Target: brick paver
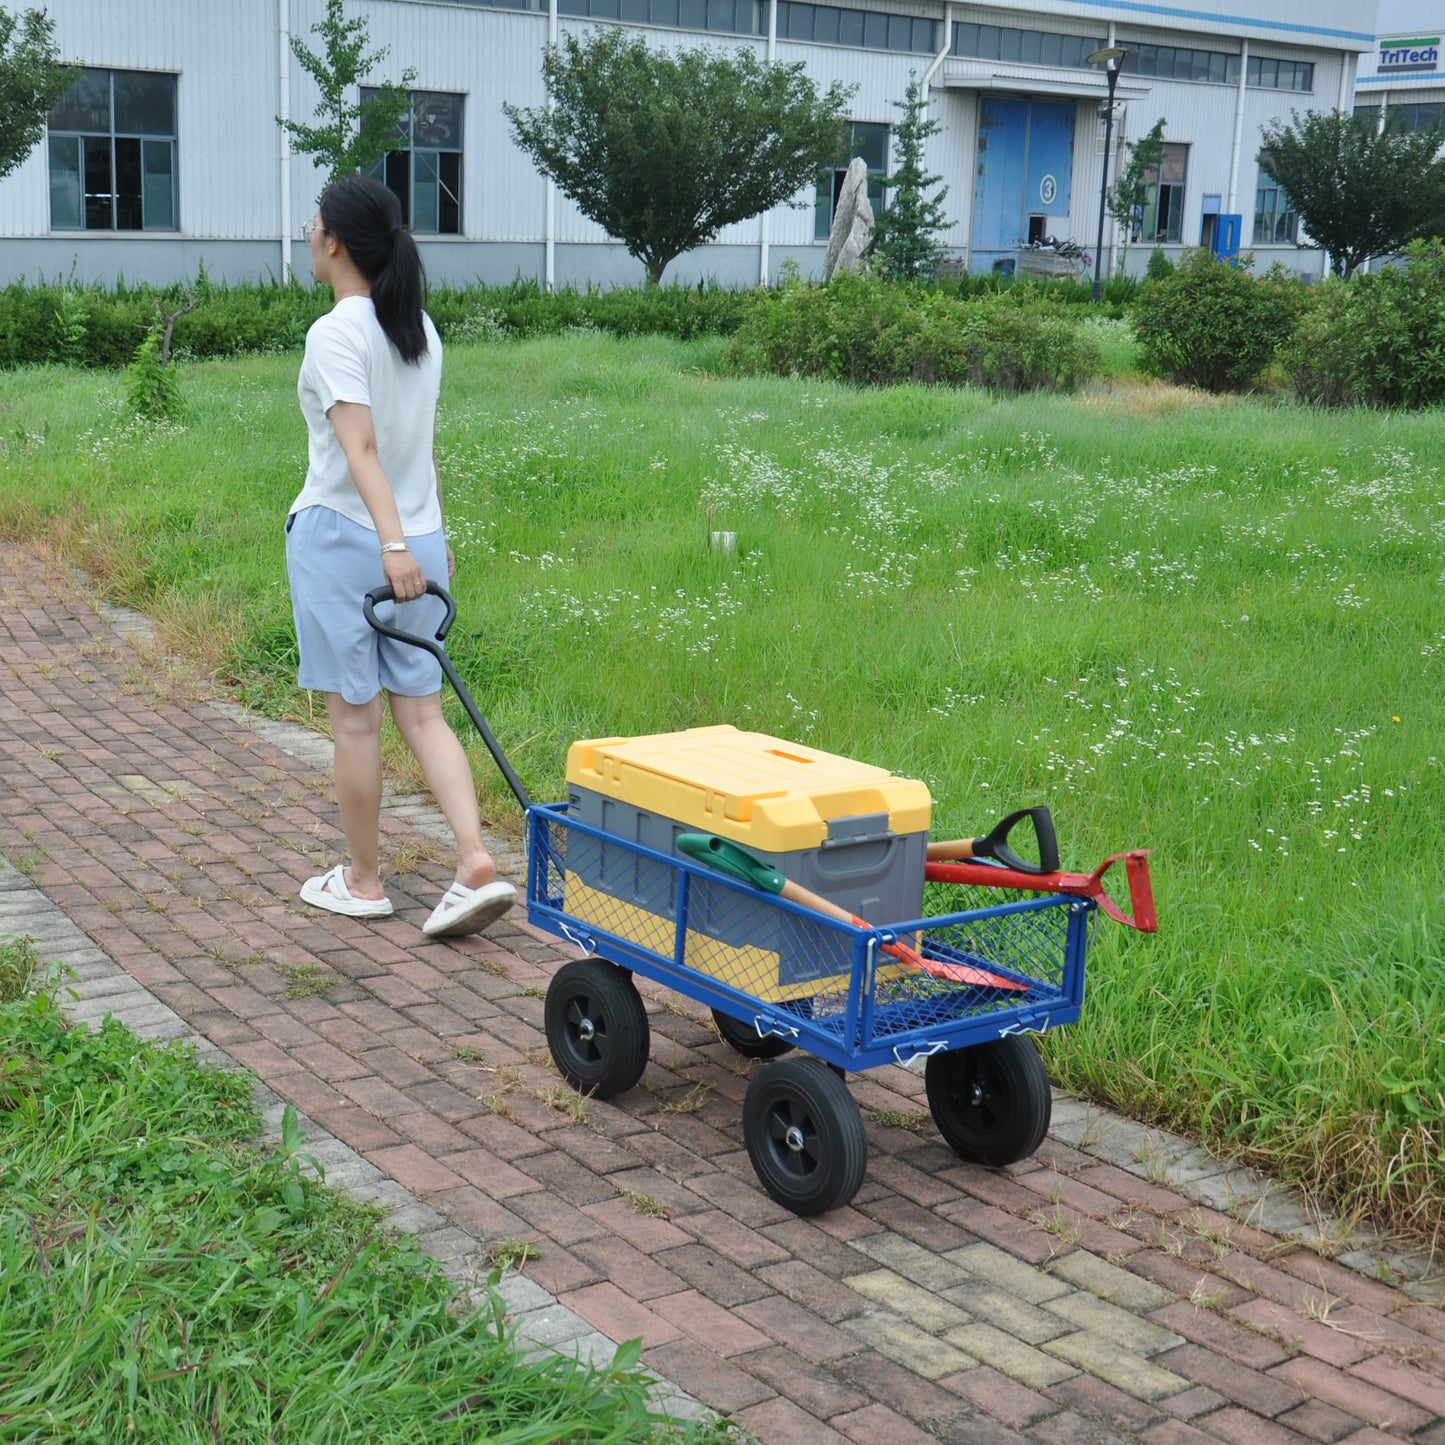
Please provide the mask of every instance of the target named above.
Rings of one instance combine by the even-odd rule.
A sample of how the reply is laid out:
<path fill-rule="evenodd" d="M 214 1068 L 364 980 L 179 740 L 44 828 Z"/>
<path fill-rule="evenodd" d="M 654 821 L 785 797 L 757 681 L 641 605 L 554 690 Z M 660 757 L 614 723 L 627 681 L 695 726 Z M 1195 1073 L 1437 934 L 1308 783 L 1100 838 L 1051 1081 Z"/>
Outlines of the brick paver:
<path fill-rule="evenodd" d="M 973 1445 L 1348 1441 L 1445 1445 L 1445 1319 L 1432 1281 L 1382 1277 L 1307 1239 L 1289 1209 L 1174 1139 L 1146 1150 L 1140 1127 L 1066 1102 L 1037 1158 L 998 1172 L 960 1163 L 930 1131 L 884 1125 L 873 1115 L 926 1112 L 921 1079 L 897 1067 L 850 1079 L 867 1123 L 871 1165 L 855 1202 L 818 1220 L 795 1220 L 761 1192 L 741 1146 L 740 1103 L 753 1070 L 717 1039 L 703 1010 L 645 984 L 655 1054 L 641 1086 L 610 1102 L 579 1103 L 553 1071 L 541 1029 L 542 994 L 553 969 L 576 952 L 528 925 L 520 910 L 480 938 L 431 942 L 418 928 L 448 877 L 428 836 L 425 800 L 389 809 L 382 836 L 390 858 L 395 917 L 370 923 L 318 917 L 295 898 L 300 882 L 340 855 L 324 755 L 173 675 L 134 629 L 99 611 L 82 581 L 14 548 L 0 561 L 0 854 L 0 929 L 23 934 L 42 894 L 94 944 L 77 975 L 76 1018 L 99 1020 L 108 1009 L 167 1036 L 188 1027 L 333 1136 L 339 1178 L 359 1178 L 405 1222 L 429 1220 L 436 1251 L 531 1246 L 527 1263 L 505 1283 L 558 1348 L 641 1337 L 646 1367 L 770 1445 L 953 1440 Z M 1228 1196 L 1251 1200 L 1236 1219 L 1214 1207 Z"/>

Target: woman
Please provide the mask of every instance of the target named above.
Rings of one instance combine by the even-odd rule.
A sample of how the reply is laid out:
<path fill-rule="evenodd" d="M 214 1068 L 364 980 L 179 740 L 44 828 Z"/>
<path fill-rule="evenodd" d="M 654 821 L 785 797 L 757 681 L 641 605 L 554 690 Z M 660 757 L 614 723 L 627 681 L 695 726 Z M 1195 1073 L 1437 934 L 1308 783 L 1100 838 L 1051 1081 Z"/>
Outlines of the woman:
<path fill-rule="evenodd" d="M 350 861 L 306 882 L 300 895 L 309 905 L 352 917 L 375 918 L 393 913 L 379 874 L 382 696 L 457 839 L 457 877 L 423 926 L 429 936 L 451 936 L 478 931 L 500 917 L 515 902 L 515 889 L 500 879 L 483 842 L 475 786 L 467 755 L 440 711 L 441 665 L 426 651 L 380 637 L 364 619 L 363 595 L 384 583 L 395 589 L 397 626 L 418 635 L 435 630 L 437 600 L 424 597 L 428 577 L 450 577 L 455 564 L 443 531 L 442 490 L 433 447 L 441 367 L 441 341 L 423 307 L 424 272 L 393 192 L 374 180 L 353 175 L 328 186 L 307 234 L 315 277 L 333 289 L 334 308 L 309 329 L 297 391 L 310 436 L 308 475 L 287 519 L 287 564 L 300 652 L 299 686 L 323 692 L 334 735 L 336 793 Z"/>

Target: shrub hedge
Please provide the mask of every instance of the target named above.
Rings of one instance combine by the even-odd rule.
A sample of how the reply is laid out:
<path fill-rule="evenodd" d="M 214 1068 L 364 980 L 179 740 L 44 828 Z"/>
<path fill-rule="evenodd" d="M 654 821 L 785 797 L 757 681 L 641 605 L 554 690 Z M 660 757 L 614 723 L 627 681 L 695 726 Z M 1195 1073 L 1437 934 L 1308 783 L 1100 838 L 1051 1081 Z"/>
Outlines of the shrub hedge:
<path fill-rule="evenodd" d="M 191 287 L 104 287 L 57 283 L 30 286 L 16 282 L 0 290 L 0 366 L 60 364 L 116 368 L 127 364 L 157 316 L 157 305 L 177 309 L 187 288 L 200 304 L 176 322 L 172 346 L 180 353 L 199 358 L 300 349 L 309 326 L 332 305 L 329 289 L 298 284 L 216 285 L 203 275 Z M 582 326 L 606 330 L 621 336 L 663 332 L 686 340 L 707 333 L 729 334 L 739 325 L 748 294 L 714 285 L 580 291 L 569 288 L 547 295 L 535 282 L 518 281 L 506 286 L 432 287 L 427 306 L 444 339 L 540 335 Z"/>
<path fill-rule="evenodd" d="M 1316 288 L 1292 340 L 1284 347 L 1281 358 L 1298 400 L 1320 405 L 1419 408 L 1445 402 L 1445 241 L 1412 242 L 1400 264 L 1386 266 L 1378 273 L 1357 273 L 1348 281 L 1333 279 Z"/>
<path fill-rule="evenodd" d="M 70 282 L 12 283 L 0 290 L 0 368 L 50 363 L 119 369 L 127 364 L 156 318 L 158 305 L 175 310 L 188 290 L 201 303 L 176 323 L 172 344 L 179 354 L 200 358 L 300 349 L 309 326 L 331 306 L 328 289 L 290 284 L 219 285 L 203 273 L 189 287 L 97 286 Z M 707 334 L 734 334 L 751 307 L 752 292 L 708 284 L 632 289 L 564 288 L 549 295 L 534 281 L 518 279 L 506 286 L 431 287 L 427 306 L 444 339 L 479 340 L 552 334 L 576 327 L 601 329 L 623 337 L 659 333 L 686 340 Z M 949 298 L 984 297 L 1023 306 L 1088 303 L 1089 287 L 1068 281 L 1012 282 L 983 274 L 938 281 L 929 289 Z M 1115 280 L 1105 289 L 1106 309 L 1120 312 L 1135 283 Z"/>
<path fill-rule="evenodd" d="M 1047 388 L 1070 389 L 1099 370 L 1102 363 L 1097 348 L 1059 308 L 1035 297 L 989 296 L 970 300 L 939 290 L 845 273 L 825 285 L 794 282 L 774 291 L 752 292 L 742 324 L 725 352 L 725 365 L 734 372 L 808 376 L 869 386 L 905 382 L 971 384 L 1014 392 Z"/>
<path fill-rule="evenodd" d="M 1202 249 L 1187 252 L 1173 271 L 1149 281 L 1141 288 L 1133 309 L 1135 331 L 1146 363 L 1156 372 L 1176 382 L 1218 392 L 1248 387 L 1274 360 L 1279 347 L 1291 337 L 1306 300 L 1301 282 L 1275 268 L 1261 278 Z"/>

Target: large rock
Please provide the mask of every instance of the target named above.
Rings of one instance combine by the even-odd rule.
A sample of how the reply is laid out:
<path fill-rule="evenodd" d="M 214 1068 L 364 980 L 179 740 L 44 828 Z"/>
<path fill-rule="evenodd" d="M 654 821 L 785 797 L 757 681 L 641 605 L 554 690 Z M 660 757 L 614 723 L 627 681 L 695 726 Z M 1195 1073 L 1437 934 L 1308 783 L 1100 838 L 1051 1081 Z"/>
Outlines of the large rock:
<path fill-rule="evenodd" d="M 872 236 L 874 218 L 867 192 L 867 165 L 861 157 L 855 157 L 848 166 L 834 217 L 823 269 L 825 282 L 841 271 L 863 272 L 866 268 L 865 255 Z"/>

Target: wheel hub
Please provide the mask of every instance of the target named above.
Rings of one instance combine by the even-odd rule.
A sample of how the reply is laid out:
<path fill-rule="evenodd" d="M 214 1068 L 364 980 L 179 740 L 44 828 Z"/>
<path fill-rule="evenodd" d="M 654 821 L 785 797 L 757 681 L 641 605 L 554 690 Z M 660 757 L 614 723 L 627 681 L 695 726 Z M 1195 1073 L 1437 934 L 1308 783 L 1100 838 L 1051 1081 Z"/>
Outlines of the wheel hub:
<path fill-rule="evenodd" d="M 968 1104 L 974 1108 L 983 1105 L 985 1094 L 982 1084 L 976 1081 L 969 1086 Z"/>
<path fill-rule="evenodd" d="M 795 1153 L 801 1153 L 806 1145 L 802 1130 L 796 1125 L 791 1125 L 786 1130 L 784 1136 L 784 1142 L 789 1150 Z"/>
<path fill-rule="evenodd" d="M 577 1032 L 580 1040 L 584 1042 L 591 1042 L 596 1034 L 596 1027 L 592 1019 L 584 1016 L 577 1025 Z"/>

